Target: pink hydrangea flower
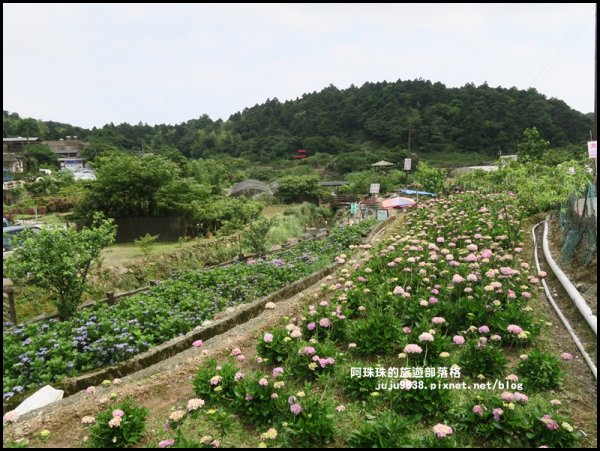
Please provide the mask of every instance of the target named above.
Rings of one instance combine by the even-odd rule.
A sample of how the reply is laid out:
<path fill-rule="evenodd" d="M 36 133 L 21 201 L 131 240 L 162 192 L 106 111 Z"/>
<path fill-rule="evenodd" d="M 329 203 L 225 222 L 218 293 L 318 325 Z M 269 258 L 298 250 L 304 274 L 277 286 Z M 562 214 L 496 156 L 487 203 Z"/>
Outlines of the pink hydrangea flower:
<path fill-rule="evenodd" d="M 422 351 L 423 351 L 421 347 L 415 344 L 409 344 L 407 345 L 406 345 L 404 349 L 403 348 L 404 353 L 411 354 L 417 353 L 418 354 L 422 353 Z"/>
<path fill-rule="evenodd" d="M 301 332 L 300 328 L 296 328 L 291 332 L 290 336 L 293 338 L 298 338 L 302 336 L 302 332 Z"/>
<path fill-rule="evenodd" d="M 190 399 L 188 402 L 187 406 L 187 410 L 191 412 L 199 409 L 205 405 L 205 401 L 201 399 Z"/>
<path fill-rule="evenodd" d="M 546 425 L 547 429 L 552 430 L 557 430 L 559 427 L 558 423 L 552 419 L 549 415 L 546 414 L 539 420 Z"/>
<path fill-rule="evenodd" d="M 459 346 L 464 344 L 465 342 L 465 341 L 464 337 L 460 336 L 461 335 L 457 335 L 453 337 L 453 341 L 455 345 L 459 345 Z"/>
<path fill-rule="evenodd" d="M 516 325 L 510 324 L 507 328 L 507 332 L 517 335 L 524 331 L 523 330 L 522 328 Z"/>
<path fill-rule="evenodd" d="M 450 427 L 446 425 L 442 424 L 437 424 L 433 427 L 433 431 L 438 438 L 443 438 L 453 433 L 453 429 Z"/>
<path fill-rule="evenodd" d="M 300 404 L 296 403 L 295 403 L 290 406 L 290 411 L 295 415 L 297 415 L 301 413 L 302 412 L 302 408 Z"/>
<path fill-rule="evenodd" d="M 110 428 L 116 428 L 120 426 L 122 421 L 122 417 L 114 417 L 110 420 L 109 420 L 108 424 Z"/>
<path fill-rule="evenodd" d="M 174 411 L 170 414 L 169 419 L 175 422 L 176 422 L 180 420 L 184 417 L 186 412 L 182 410 L 178 410 Z"/>
<path fill-rule="evenodd" d="M 400 295 L 404 294 L 405 290 L 401 287 L 400 286 L 396 286 L 393 291 L 393 294 L 396 295 Z"/>
<path fill-rule="evenodd" d="M 489 333 L 490 331 L 489 327 L 486 325 L 482 325 L 484 326 L 480 326 L 478 330 L 480 331 L 478 332 L 483 334 L 485 333 Z"/>
<path fill-rule="evenodd" d="M 573 355 L 569 353 L 565 352 L 560 355 L 560 357 L 565 361 L 569 361 L 573 360 Z"/>
<path fill-rule="evenodd" d="M 175 440 L 173 439 L 165 439 L 167 440 L 160 441 L 158 445 L 159 448 L 165 448 L 171 446 L 175 443 Z"/>
<path fill-rule="evenodd" d="M 330 320 L 327 318 L 323 318 L 319 321 L 319 325 L 322 327 L 326 328 L 330 326 L 331 324 Z"/>
<path fill-rule="evenodd" d="M 269 333 L 265 333 L 263 338 L 265 343 L 271 343 L 273 340 L 273 335 Z"/>
<path fill-rule="evenodd" d="M 442 324 L 446 322 L 445 318 L 441 317 L 433 317 L 432 319 L 432 323 L 438 325 Z"/>
<path fill-rule="evenodd" d="M 524 394 L 519 392 L 515 392 L 513 395 L 513 399 L 515 402 L 524 403 L 528 402 L 529 399 L 527 395 Z"/>
<path fill-rule="evenodd" d="M 201 347 L 203 345 L 203 341 L 201 340 L 197 340 L 192 343 L 193 348 L 194 347 Z"/>
<path fill-rule="evenodd" d="M 503 409 L 499 408 L 494 408 L 496 409 L 493 409 L 492 413 L 495 421 L 499 421 L 504 412 Z"/>
<path fill-rule="evenodd" d="M 120 417 L 124 416 L 124 411 L 120 409 L 116 409 L 115 411 L 114 409 L 112 413 L 113 417 Z"/>
<path fill-rule="evenodd" d="M 420 342 L 430 342 L 434 341 L 434 338 L 432 334 L 427 332 L 423 332 L 425 333 L 420 334 L 418 338 Z"/>

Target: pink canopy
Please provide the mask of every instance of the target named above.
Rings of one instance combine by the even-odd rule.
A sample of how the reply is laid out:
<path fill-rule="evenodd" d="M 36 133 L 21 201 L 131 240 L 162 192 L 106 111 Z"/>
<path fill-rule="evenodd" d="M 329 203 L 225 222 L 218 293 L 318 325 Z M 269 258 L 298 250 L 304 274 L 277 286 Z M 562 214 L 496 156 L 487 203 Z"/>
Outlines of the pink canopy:
<path fill-rule="evenodd" d="M 416 202 L 412 199 L 403 197 L 395 197 L 390 199 L 386 199 L 382 201 L 382 208 L 401 208 L 413 206 Z"/>

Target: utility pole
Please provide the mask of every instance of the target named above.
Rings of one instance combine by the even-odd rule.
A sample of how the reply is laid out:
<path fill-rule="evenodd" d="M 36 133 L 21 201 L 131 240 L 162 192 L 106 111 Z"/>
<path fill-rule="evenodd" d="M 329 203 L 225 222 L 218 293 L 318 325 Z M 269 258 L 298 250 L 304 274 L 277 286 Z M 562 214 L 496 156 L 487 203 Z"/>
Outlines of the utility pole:
<path fill-rule="evenodd" d="M 412 125 L 413 124 L 409 123 L 408 146 L 408 158 L 411 158 L 411 141 L 412 129 Z M 408 172 L 405 168 L 405 186 L 408 187 Z"/>

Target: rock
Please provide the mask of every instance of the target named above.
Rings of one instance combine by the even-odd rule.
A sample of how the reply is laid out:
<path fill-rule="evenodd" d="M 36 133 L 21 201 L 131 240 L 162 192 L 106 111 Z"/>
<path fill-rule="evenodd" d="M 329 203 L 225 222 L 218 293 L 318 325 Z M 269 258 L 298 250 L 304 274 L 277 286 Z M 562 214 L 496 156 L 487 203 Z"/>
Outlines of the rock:
<path fill-rule="evenodd" d="M 274 309 L 276 308 L 276 304 L 273 302 L 268 302 L 265 306 L 264 308 L 267 309 Z"/>
<path fill-rule="evenodd" d="M 286 245 L 293 246 L 293 245 L 297 245 L 299 242 L 300 241 L 296 238 L 289 238 L 286 243 Z"/>
<path fill-rule="evenodd" d="M 589 286 L 583 293 L 584 295 L 592 297 L 596 297 L 597 295 L 597 285 L 595 282 L 594 284 Z"/>
<path fill-rule="evenodd" d="M 282 246 L 280 245 L 273 245 L 270 249 L 271 252 L 278 251 L 282 249 Z"/>
<path fill-rule="evenodd" d="M 202 327 L 206 327 L 211 325 L 214 322 L 210 320 L 206 320 L 202 323 Z"/>
<path fill-rule="evenodd" d="M 235 308 L 233 307 L 228 307 L 226 310 L 227 313 L 233 313 L 235 310 Z"/>
<path fill-rule="evenodd" d="M 578 282 L 574 283 L 575 288 L 581 293 L 585 292 L 589 287 L 588 285 L 582 282 Z"/>

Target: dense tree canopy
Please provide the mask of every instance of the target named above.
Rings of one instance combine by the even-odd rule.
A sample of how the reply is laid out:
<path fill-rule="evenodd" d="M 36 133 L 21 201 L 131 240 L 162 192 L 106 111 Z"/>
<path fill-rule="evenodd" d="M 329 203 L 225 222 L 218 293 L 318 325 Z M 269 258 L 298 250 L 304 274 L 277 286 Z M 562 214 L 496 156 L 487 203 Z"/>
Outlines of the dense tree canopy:
<path fill-rule="evenodd" d="M 38 136 L 43 139 L 57 139 L 69 134 L 85 138 L 90 143 L 94 157 L 109 148 L 145 152 L 166 152 L 171 159 L 181 155 L 193 158 L 207 158 L 226 155 L 243 157 L 253 161 L 268 162 L 280 158 L 291 159 L 297 149 L 307 149 L 310 156 L 317 153 L 336 155 L 375 149 L 388 149 L 396 154 L 407 147 L 409 131 L 411 127 L 411 150 L 423 155 L 433 152 L 477 152 L 494 156 L 515 152 L 525 129 L 534 127 L 555 147 L 585 144 L 592 122 L 591 118 L 572 109 L 562 101 L 554 98 L 548 99 L 534 89 L 523 90 L 468 84 L 460 88 L 448 88 L 441 83 L 418 79 L 405 81 L 370 83 L 341 90 L 331 85 L 321 91 L 303 95 L 295 100 L 282 102 L 275 98 L 232 115 L 228 121 L 213 121 L 207 114 L 177 125 L 111 124 L 89 130 L 55 122 L 44 122 L 20 118 L 17 114 L 4 111 L 4 136 Z"/>

